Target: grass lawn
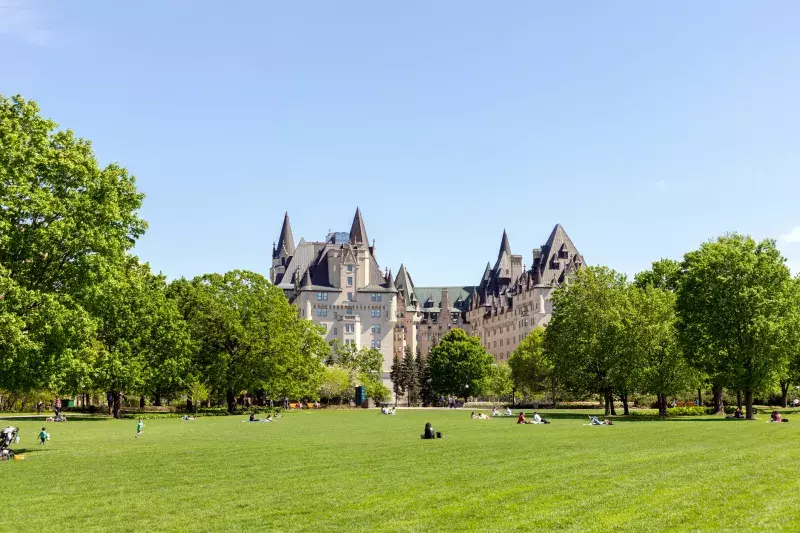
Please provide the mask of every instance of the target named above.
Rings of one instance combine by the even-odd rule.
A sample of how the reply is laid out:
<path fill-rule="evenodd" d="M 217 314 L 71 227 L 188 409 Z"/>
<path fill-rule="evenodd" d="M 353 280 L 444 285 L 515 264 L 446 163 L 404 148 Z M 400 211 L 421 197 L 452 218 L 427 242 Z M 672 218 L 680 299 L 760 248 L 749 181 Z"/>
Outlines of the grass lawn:
<path fill-rule="evenodd" d="M 515 425 L 515 419 L 469 420 L 469 411 L 400 411 L 394 416 L 379 416 L 376 411 L 324 411 L 290 413 L 272 424 L 243 424 L 244 417 L 206 417 L 189 423 L 174 419 L 146 420 L 143 437 L 134 439 L 136 421 L 94 420 L 51 423 L 0 420 L 2 428 L 12 423 L 21 427 L 21 441 L 15 448 L 26 455 L 26 461 L 0 462 L 4 494 L 0 524 L 1 531 L 221 531 L 225 530 L 280 531 L 538 531 L 800 531 L 800 446 L 800 418 L 786 424 L 766 424 L 767 414 L 755 422 L 696 417 L 666 421 L 620 421 L 610 427 L 584 427 L 587 411 L 553 414 L 550 426 Z M 419 436 L 427 420 L 446 438 L 424 442 Z M 36 437 L 45 424 L 53 439 L 39 448 Z"/>

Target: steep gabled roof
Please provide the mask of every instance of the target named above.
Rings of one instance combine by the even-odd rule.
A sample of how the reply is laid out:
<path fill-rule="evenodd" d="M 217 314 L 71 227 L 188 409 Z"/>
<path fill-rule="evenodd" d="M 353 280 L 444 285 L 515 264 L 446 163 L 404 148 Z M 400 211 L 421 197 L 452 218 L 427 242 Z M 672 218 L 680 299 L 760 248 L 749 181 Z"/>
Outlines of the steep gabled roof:
<path fill-rule="evenodd" d="M 275 251 L 274 257 L 278 257 L 283 252 L 284 256 L 290 257 L 294 254 L 296 250 L 287 210 L 284 218 L 281 231 Z"/>
<path fill-rule="evenodd" d="M 350 232 L 350 244 L 363 244 L 368 245 L 368 241 L 364 223 L 359 208 L 357 207 Z"/>
<path fill-rule="evenodd" d="M 414 294 L 414 285 L 412 279 L 405 266 L 401 264 L 396 278 L 394 282 L 394 285 L 402 296 L 407 306 L 411 305 L 412 298 Z"/>
<path fill-rule="evenodd" d="M 537 283 L 548 285 L 557 284 L 563 281 L 563 274 L 568 264 L 584 264 L 583 258 L 561 225 L 557 223 L 544 246 L 542 246 L 538 262 L 535 266 L 536 271 Z"/>

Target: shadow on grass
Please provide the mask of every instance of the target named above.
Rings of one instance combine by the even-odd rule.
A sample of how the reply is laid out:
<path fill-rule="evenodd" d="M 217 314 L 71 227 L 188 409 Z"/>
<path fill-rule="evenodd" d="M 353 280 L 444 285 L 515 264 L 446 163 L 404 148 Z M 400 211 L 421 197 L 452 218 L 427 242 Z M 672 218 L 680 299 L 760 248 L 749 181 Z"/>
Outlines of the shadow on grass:
<path fill-rule="evenodd" d="M 18 416 L 8 415 L 6 416 L 0 416 L 0 421 L 9 422 L 19 421 L 26 422 L 35 421 L 50 424 L 54 424 L 59 425 L 65 422 L 58 422 L 46 421 L 46 417 L 34 415 L 26 416 Z M 75 422 L 97 421 L 110 420 L 114 418 L 108 416 L 86 415 L 72 415 L 74 416 L 69 416 L 66 423 Z"/>

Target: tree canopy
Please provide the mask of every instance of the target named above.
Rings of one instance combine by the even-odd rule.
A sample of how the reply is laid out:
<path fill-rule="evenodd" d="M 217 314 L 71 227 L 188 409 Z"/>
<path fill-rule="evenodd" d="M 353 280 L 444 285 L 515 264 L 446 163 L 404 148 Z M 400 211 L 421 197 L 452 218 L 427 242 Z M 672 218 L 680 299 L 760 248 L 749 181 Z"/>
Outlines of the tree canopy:
<path fill-rule="evenodd" d="M 488 354 L 477 337 L 470 336 L 464 331 L 460 329 L 453 329 L 442 337 L 440 341 L 430 351 L 428 359 L 433 391 L 438 394 L 451 394 L 459 397 L 478 396 L 485 392 L 493 360 L 492 356 Z"/>

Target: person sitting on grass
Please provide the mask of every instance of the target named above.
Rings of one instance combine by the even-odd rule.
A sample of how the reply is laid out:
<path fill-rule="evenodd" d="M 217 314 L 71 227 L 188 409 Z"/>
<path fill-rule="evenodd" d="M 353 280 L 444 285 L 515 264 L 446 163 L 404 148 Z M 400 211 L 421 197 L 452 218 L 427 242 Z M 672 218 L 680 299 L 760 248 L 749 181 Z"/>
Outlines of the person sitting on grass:
<path fill-rule="evenodd" d="M 195 420 L 195 418 L 188 415 L 189 414 L 184 414 L 181 418 L 181 420 L 188 421 L 186 420 L 191 421 Z"/>
<path fill-rule="evenodd" d="M 259 422 L 260 420 L 256 418 L 255 413 L 251 413 L 249 416 L 249 422 Z"/>
<path fill-rule="evenodd" d="M 499 416 L 500 414 L 500 413 L 496 406 L 493 406 L 491 416 L 494 417 Z"/>
<path fill-rule="evenodd" d="M 549 424 L 550 422 L 545 419 L 538 414 L 538 412 L 534 412 L 533 423 L 536 424 Z"/>
<path fill-rule="evenodd" d="M 726 418 L 733 419 L 741 419 L 745 418 L 742 412 L 741 408 L 737 407 L 737 408 L 733 414 L 726 417 Z"/>
<path fill-rule="evenodd" d="M 770 422 L 774 422 L 778 423 L 782 422 L 782 417 L 781 413 L 776 410 L 772 412 Z"/>
<path fill-rule="evenodd" d="M 505 416 L 513 416 L 513 414 L 511 408 L 508 406 L 507 405 L 505 412 Z"/>
<path fill-rule="evenodd" d="M 44 445 L 48 439 L 48 435 L 46 432 L 46 428 L 42 426 L 42 429 L 39 435 L 40 443 L 40 445 Z"/>
<path fill-rule="evenodd" d="M 473 411 L 470 416 L 471 419 L 477 419 L 478 417 L 474 411 Z"/>
<path fill-rule="evenodd" d="M 521 412 L 518 418 L 517 423 L 518 424 L 532 424 L 535 422 L 531 421 L 526 421 L 524 412 Z"/>
<path fill-rule="evenodd" d="M 434 439 L 436 438 L 436 434 L 430 422 L 427 422 L 425 426 L 424 432 L 421 436 L 422 439 Z"/>

